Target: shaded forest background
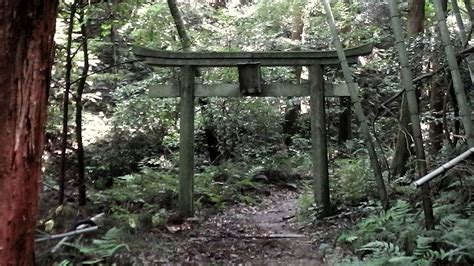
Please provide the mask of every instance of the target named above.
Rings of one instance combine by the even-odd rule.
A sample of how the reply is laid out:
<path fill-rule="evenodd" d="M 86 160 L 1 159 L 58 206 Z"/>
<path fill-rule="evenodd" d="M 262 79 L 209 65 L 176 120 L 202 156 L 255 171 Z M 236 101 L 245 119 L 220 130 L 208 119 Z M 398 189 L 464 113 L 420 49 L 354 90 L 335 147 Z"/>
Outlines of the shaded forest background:
<path fill-rule="evenodd" d="M 61 2 L 55 37 L 55 57 L 49 101 L 43 181 L 38 228 L 47 233 L 59 233 L 75 228 L 79 222 L 101 213 L 100 230 L 93 235 L 71 241 L 64 252 L 50 252 L 57 246 L 39 243 L 37 259 L 40 263 L 56 261 L 65 265 L 87 261 L 124 262 L 127 256 L 138 258 L 150 245 L 139 240 L 150 231 L 158 235 L 169 230 L 169 224 L 183 224 L 175 214 L 178 184 L 179 116 L 178 99 L 154 99 L 147 96 L 147 86 L 171 82 L 179 75 L 175 69 L 150 68 L 135 58 L 131 51 L 133 46 L 176 51 L 266 51 L 335 50 L 320 1 L 299 0 L 287 1 L 177 1 L 189 38 L 189 44 L 178 33 L 167 1 L 122 0 L 100 1 L 68 0 Z M 327 98 L 327 111 L 331 189 L 334 214 L 349 212 L 357 217 L 334 242 L 346 250 L 348 255 L 333 262 L 413 264 L 446 263 L 471 264 L 474 259 L 474 226 L 472 221 L 474 178 L 472 161 L 465 162 L 431 185 L 436 223 L 435 229 L 425 230 L 418 192 L 409 186 L 417 177 L 414 146 L 400 81 L 400 67 L 390 23 L 390 13 L 386 1 L 331 1 L 343 46 L 350 47 L 373 42 L 374 52 L 353 66 L 354 78 L 359 85 L 363 108 L 369 120 L 388 187 L 392 209 L 381 211 L 368 155 L 347 98 Z M 297 221 L 308 231 L 319 225 L 318 206 L 314 203 L 311 186 L 311 151 L 309 101 L 307 97 L 287 98 L 200 98 L 196 106 L 196 164 L 195 195 L 199 217 L 222 211 L 236 203 L 258 204 L 271 186 L 295 189 L 299 193 Z M 434 8 L 431 1 L 400 1 L 403 25 L 409 36 L 406 40 L 419 103 L 422 130 L 429 169 L 434 169 L 467 148 L 451 77 L 436 24 Z M 456 48 L 465 90 L 472 105 L 474 90 L 469 61 L 474 15 L 470 0 L 444 3 L 452 41 Z M 307 68 L 262 68 L 262 77 L 266 82 L 294 80 L 297 84 L 308 79 Z M 200 78 L 205 83 L 235 82 L 238 78 L 237 69 L 200 69 Z M 343 82 L 342 72 L 329 68 L 327 80 Z M 156 253 L 166 254 L 167 244 L 156 243 Z"/>

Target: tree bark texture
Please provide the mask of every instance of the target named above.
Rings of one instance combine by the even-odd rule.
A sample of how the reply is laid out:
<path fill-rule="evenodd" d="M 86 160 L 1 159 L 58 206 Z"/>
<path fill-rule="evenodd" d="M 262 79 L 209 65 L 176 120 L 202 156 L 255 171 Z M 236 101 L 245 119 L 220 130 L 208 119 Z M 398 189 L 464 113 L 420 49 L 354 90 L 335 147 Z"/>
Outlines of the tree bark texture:
<path fill-rule="evenodd" d="M 338 57 L 341 63 L 341 67 L 343 71 L 345 81 L 349 89 L 351 99 L 359 124 L 368 152 L 373 170 L 378 192 L 382 205 L 386 211 L 389 207 L 389 201 L 384 179 L 383 178 L 382 171 L 369 129 L 368 122 L 363 110 L 358 94 L 358 86 L 352 77 L 352 71 L 351 71 L 340 40 L 339 35 L 334 19 L 330 5 L 328 0 L 323 0 L 322 2 L 325 10 L 327 19 L 335 47 L 337 51 Z"/>
<path fill-rule="evenodd" d="M 296 134 L 298 129 L 297 122 L 301 111 L 300 100 L 295 100 L 293 101 L 288 101 L 287 110 L 284 117 L 284 121 L 282 127 L 282 132 L 285 137 L 284 142 L 287 147 L 292 144 L 292 137 Z M 303 3 L 297 2 L 293 4 L 292 17 L 292 27 L 291 38 L 292 40 L 301 42 L 304 25 L 302 17 L 303 13 Z M 296 81 L 299 84 L 301 81 L 302 67 L 297 65 L 294 69 L 294 73 Z M 295 50 L 301 50 L 301 47 L 298 45 L 293 48 Z"/>
<path fill-rule="evenodd" d="M 410 0 L 408 4 L 409 4 L 409 10 L 407 24 L 407 30 L 408 36 L 412 36 L 422 32 L 424 31 L 425 6 L 425 0 Z"/>
<path fill-rule="evenodd" d="M 458 35 L 459 34 L 461 40 L 461 44 L 463 48 L 468 45 L 470 34 L 467 32 L 463 22 L 459 6 L 457 0 L 452 0 L 451 2 L 452 6 L 452 10 L 456 20 L 457 25 L 459 29 Z M 465 58 L 468 68 L 471 80 L 471 84 L 473 84 L 474 86 L 474 55 L 470 54 Z"/>
<path fill-rule="evenodd" d="M 58 5 L 58 1 L 28 0 L 0 0 L 0 152 L 0 265 L 34 265 L 34 242 L 38 191 L 41 172 L 41 162 L 44 140 L 44 130 L 46 115 L 47 100 L 53 51 L 53 37 L 55 30 L 55 22 Z"/>
<path fill-rule="evenodd" d="M 79 21 L 81 26 L 82 40 L 82 46 L 84 61 L 81 77 L 79 81 L 77 89 L 76 102 L 76 115 L 75 119 L 76 125 L 75 131 L 76 129 L 77 155 L 78 170 L 77 177 L 77 184 L 79 196 L 78 201 L 79 206 L 83 206 L 86 205 L 86 189 L 85 166 L 85 159 L 82 135 L 82 111 L 83 107 L 82 98 L 83 92 L 86 84 L 89 68 L 89 64 L 88 37 L 86 23 L 84 20 L 84 7 L 80 11 L 80 19 Z"/>
<path fill-rule="evenodd" d="M 447 88 L 448 86 L 446 75 L 441 74 L 437 76 L 433 77 L 429 94 L 430 109 L 432 120 L 429 124 L 429 128 L 430 154 L 437 154 L 443 145 L 443 126 L 442 122 L 443 108 L 444 88 Z M 442 56 L 442 47 L 440 46 L 434 48 L 433 54 L 432 65 L 433 69 L 437 69 L 442 67 L 443 63 Z M 443 8 L 443 14 L 445 14 L 447 7 L 447 0 L 441 0 Z M 436 33 L 440 39 L 439 31 Z"/>
<path fill-rule="evenodd" d="M 391 170 L 393 177 L 401 176 L 405 174 L 407 170 L 407 163 L 411 153 L 410 145 L 412 142 L 411 138 L 412 132 L 409 125 L 410 121 L 410 117 L 408 107 L 408 105 L 405 94 L 402 97 L 400 114 L 399 127 L 395 142 L 395 151 L 391 163 Z"/>
<path fill-rule="evenodd" d="M 401 77 L 403 86 L 405 90 L 405 97 L 407 103 L 415 147 L 419 178 L 427 174 L 427 165 L 423 143 L 421 124 L 419 114 L 418 101 L 415 87 L 413 81 L 413 75 L 409 63 L 408 54 L 401 24 L 401 17 L 398 8 L 398 3 L 392 0 L 389 4 L 391 16 L 391 24 L 395 38 L 395 43 L 399 58 L 401 69 Z M 425 225 L 427 229 L 431 229 L 434 222 L 433 209 L 428 184 L 424 184 L 422 187 L 423 196 L 423 205 L 425 217 Z"/>
<path fill-rule="evenodd" d="M 70 6 L 69 13 L 68 28 L 67 32 L 66 55 L 65 78 L 65 84 L 63 96 L 63 113 L 62 124 L 61 147 L 61 157 L 60 161 L 59 182 L 59 204 L 63 204 L 64 200 L 65 190 L 66 173 L 67 147 L 69 112 L 69 97 L 71 86 L 72 60 L 73 62 L 72 47 L 72 38 L 75 21 L 76 7 L 76 1 Z"/>
<path fill-rule="evenodd" d="M 191 41 L 188 34 L 187 33 L 186 28 L 184 24 L 184 20 L 182 18 L 181 13 L 178 7 L 177 2 L 176 0 L 167 0 L 168 6 L 171 14 L 175 23 L 182 46 L 185 51 L 190 49 L 191 45 Z"/>
<path fill-rule="evenodd" d="M 465 6 L 471 22 L 471 26 L 474 25 L 474 10 L 472 2 L 471 1 L 473 0 L 465 0 L 463 1 L 465 5 Z"/>
<path fill-rule="evenodd" d="M 443 99 L 445 95 L 444 88 L 448 88 L 447 75 L 442 73 L 441 75 L 433 77 L 429 94 L 431 118 L 432 121 L 429 124 L 430 154 L 436 155 L 443 146 L 443 125 L 442 121 L 443 111 Z M 435 55 L 432 62 L 433 68 L 434 70 L 442 66 L 443 64 L 441 60 L 442 55 L 441 52 L 434 51 Z M 441 47 L 438 48 L 442 49 Z"/>
<path fill-rule="evenodd" d="M 474 147 L 474 130 L 472 122 L 472 116 L 470 103 L 468 102 L 458 64 L 454 48 L 450 39 L 450 33 L 446 23 L 445 6 L 446 1 L 435 0 L 433 1 L 435 9 L 438 28 L 441 36 L 449 67 L 455 93 L 459 108 L 461 120 L 463 124 L 468 147 Z"/>
<path fill-rule="evenodd" d="M 401 104 L 399 128 L 395 143 L 395 150 L 391 164 L 392 176 L 400 176 L 405 174 L 407 167 L 407 163 L 411 153 L 410 148 L 412 131 L 409 125 L 410 121 L 408 103 L 404 95 Z M 424 31 L 425 5 L 425 0 L 409 0 L 409 8 L 407 24 L 407 32 L 409 38 Z"/>

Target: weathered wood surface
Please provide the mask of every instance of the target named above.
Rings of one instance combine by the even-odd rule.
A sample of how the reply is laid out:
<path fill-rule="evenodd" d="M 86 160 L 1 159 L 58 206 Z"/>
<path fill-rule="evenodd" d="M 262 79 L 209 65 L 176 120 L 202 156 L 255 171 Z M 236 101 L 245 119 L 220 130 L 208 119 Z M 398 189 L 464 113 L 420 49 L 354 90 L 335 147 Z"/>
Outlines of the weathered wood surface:
<path fill-rule="evenodd" d="M 310 84 L 296 84 L 274 83 L 272 84 L 262 84 L 261 89 L 262 89 L 262 93 L 258 95 L 252 95 L 250 96 L 265 97 L 295 97 L 310 96 Z M 194 97 L 239 97 L 246 96 L 241 91 L 238 84 L 208 84 L 210 85 L 195 84 Z M 153 85 L 149 87 L 149 96 L 158 98 L 175 97 L 180 97 L 180 91 L 179 86 L 176 82 L 175 84 Z M 347 86 L 343 83 L 333 83 L 335 84 L 325 83 L 324 85 L 326 97 L 346 97 L 350 96 Z"/>
<path fill-rule="evenodd" d="M 314 193 L 316 201 L 321 207 L 322 205 L 321 213 L 323 217 L 327 216 L 330 212 L 331 207 L 330 202 L 329 174 L 328 169 L 326 121 L 325 104 L 323 69 L 320 65 L 314 65 L 309 67 L 310 88 L 311 128 L 312 152 L 312 173 L 314 180 Z"/>
<path fill-rule="evenodd" d="M 180 99 L 180 131 L 179 164 L 179 202 L 178 207 L 180 216 L 184 218 L 194 216 L 193 202 L 194 180 L 194 94 L 194 87 L 195 69 L 190 66 L 184 66 L 181 70 L 182 79 L 180 88 L 182 97 Z"/>
<path fill-rule="evenodd" d="M 163 51 L 140 47 L 136 47 L 132 50 L 137 57 L 143 59 L 145 63 L 154 66 L 170 67 L 188 65 L 203 67 L 236 67 L 240 64 L 250 64 L 258 62 L 262 66 L 304 66 L 316 64 L 325 65 L 339 65 L 339 60 L 336 51 L 280 51 L 258 52 L 185 52 Z M 349 63 L 357 63 L 357 56 L 365 56 L 372 52 L 373 44 L 368 44 L 362 46 L 346 49 L 345 52 Z"/>
<path fill-rule="evenodd" d="M 260 64 L 257 63 L 253 64 L 238 65 L 239 80 L 240 90 L 244 95 L 257 95 L 261 93 L 261 79 Z"/>

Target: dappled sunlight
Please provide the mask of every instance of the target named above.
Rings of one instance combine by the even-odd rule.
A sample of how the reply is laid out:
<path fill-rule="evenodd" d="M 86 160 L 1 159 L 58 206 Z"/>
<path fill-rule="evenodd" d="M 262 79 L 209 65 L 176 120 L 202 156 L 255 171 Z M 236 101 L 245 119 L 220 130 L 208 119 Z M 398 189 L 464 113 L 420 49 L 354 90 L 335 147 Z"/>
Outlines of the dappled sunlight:
<path fill-rule="evenodd" d="M 465 1 L 458 1 L 460 14 L 449 0 L 446 26 L 437 0 L 422 2 L 372 1 L 286 0 L 223 0 L 95 1 L 68 0 L 60 2 L 56 25 L 54 63 L 51 76 L 38 217 L 36 224 L 36 265 L 102 264 L 107 265 L 204 264 L 371 265 L 471 265 L 474 261 L 472 216 L 473 212 L 474 168 L 466 153 L 460 159 L 452 160 L 474 143 L 471 121 L 465 114 L 471 112 L 469 62 L 465 58 L 472 57 L 472 36 L 463 49 L 461 42 L 472 27 Z M 18 161 L 35 162 L 29 155 L 39 147 L 30 144 L 20 153 L 9 151 Z M 29 132 L 17 137 L 17 147 L 34 135 L 28 116 L 22 125 Z M 38 184 L 27 168 L 28 178 L 18 179 L 27 192 Z M 19 194 L 12 193 L 7 205 L 24 211 Z M 428 175 L 430 186 L 420 185 Z M 0 143 L 9 147 L 0 134 Z M 10 217 L 23 217 L 19 211 Z"/>

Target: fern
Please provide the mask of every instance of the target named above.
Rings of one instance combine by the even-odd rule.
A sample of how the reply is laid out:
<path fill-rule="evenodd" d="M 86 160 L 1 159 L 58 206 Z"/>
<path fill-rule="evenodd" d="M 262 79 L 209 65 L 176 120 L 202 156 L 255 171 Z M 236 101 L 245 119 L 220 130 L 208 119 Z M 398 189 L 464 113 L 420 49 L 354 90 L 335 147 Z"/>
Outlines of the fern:
<path fill-rule="evenodd" d="M 464 210 L 466 213 L 466 215 L 471 216 L 472 216 L 473 213 L 474 215 L 474 201 L 472 202 L 471 202 L 468 204 L 467 205 L 464 209 Z M 474 195 L 473 196 L 474 198 Z"/>
<path fill-rule="evenodd" d="M 360 237 L 348 234 L 342 234 L 338 239 L 338 241 L 348 243 L 352 243 L 358 239 Z"/>
<path fill-rule="evenodd" d="M 459 215 L 455 214 L 450 214 L 446 216 L 445 216 L 440 219 L 440 224 L 443 229 L 448 230 L 454 227 L 459 219 L 460 219 Z"/>
<path fill-rule="evenodd" d="M 451 249 L 442 253 L 441 256 L 443 260 L 451 261 L 455 260 L 456 262 L 462 259 L 474 260 L 474 222 L 470 219 L 462 219 L 457 216 L 457 219 L 451 218 L 451 220 L 444 222 L 446 223 L 451 222 L 449 230 L 445 230 L 443 234 L 440 238 L 440 242 L 446 246 Z"/>
<path fill-rule="evenodd" d="M 406 201 L 398 200 L 392 208 L 384 212 L 381 212 L 379 215 L 375 215 L 368 218 L 361 224 L 366 225 L 374 224 L 380 226 L 385 226 L 389 224 L 389 223 L 393 223 L 400 224 L 406 221 L 408 215 L 411 209 L 409 204 Z"/>
<path fill-rule="evenodd" d="M 455 264 L 470 265 L 474 260 L 474 220 L 470 217 L 474 210 L 474 203 L 470 201 L 472 192 L 474 188 L 474 177 L 458 178 L 452 180 L 447 190 L 441 191 L 435 202 L 434 213 L 438 220 L 435 229 L 425 230 L 420 222 L 422 221 L 420 208 L 411 206 L 408 202 L 398 200 L 391 209 L 377 214 L 373 214 L 359 222 L 354 230 L 344 234 L 338 239 L 355 247 L 357 251 L 368 254 L 367 261 L 379 265 L 430 265 L 434 263 L 439 264 Z"/>
<path fill-rule="evenodd" d="M 428 266 L 432 265 L 432 261 L 431 260 L 423 259 L 417 259 L 413 261 L 413 265 L 420 266 Z"/>
<path fill-rule="evenodd" d="M 433 260 L 440 257 L 440 256 L 439 252 L 432 250 L 432 245 L 435 241 L 434 237 L 429 237 L 419 236 L 416 241 L 416 247 L 413 253 L 413 255 L 417 258 L 424 259 Z"/>
<path fill-rule="evenodd" d="M 106 258 L 112 256 L 118 249 L 123 248 L 129 249 L 127 245 L 120 242 L 120 238 L 122 237 L 122 233 L 120 229 L 114 227 L 109 230 L 106 233 L 101 239 L 94 239 L 90 245 L 84 245 L 72 243 L 66 243 L 66 245 L 73 247 L 86 256 L 90 260 L 83 261 L 82 264 L 94 264 L 102 261 Z"/>
<path fill-rule="evenodd" d="M 412 263 L 414 260 L 415 259 L 411 256 L 405 256 L 401 255 L 403 256 L 396 256 L 389 259 L 388 262 L 393 264 L 402 265 L 412 264 Z"/>
<path fill-rule="evenodd" d="M 396 203 L 393 207 L 386 212 L 386 217 L 395 220 L 404 220 L 408 215 L 408 214 L 411 210 L 411 208 L 409 204 L 405 201 L 400 200 L 396 202 Z"/>
<path fill-rule="evenodd" d="M 398 245 L 392 243 L 381 241 L 374 241 L 369 243 L 368 243 L 361 247 L 358 251 L 363 251 L 370 252 L 374 255 L 376 256 L 385 255 L 404 255 L 404 253 L 400 248 Z"/>
<path fill-rule="evenodd" d="M 462 259 L 466 256 L 468 256 L 470 255 L 463 250 L 468 248 L 468 246 L 463 246 L 465 247 L 461 247 L 454 249 L 452 249 L 448 251 L 441 250 L 440 255 L 441 260 L 451 262 L 460 263 Z"/>

